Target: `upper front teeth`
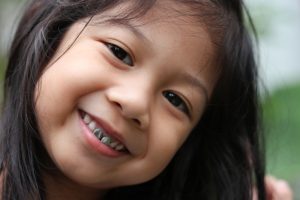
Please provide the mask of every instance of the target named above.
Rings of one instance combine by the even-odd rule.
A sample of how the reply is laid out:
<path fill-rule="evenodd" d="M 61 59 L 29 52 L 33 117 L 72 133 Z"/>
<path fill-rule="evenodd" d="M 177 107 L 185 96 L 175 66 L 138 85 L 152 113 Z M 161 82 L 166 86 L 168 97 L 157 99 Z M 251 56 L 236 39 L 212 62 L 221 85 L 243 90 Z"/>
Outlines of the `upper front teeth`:
<path fill-rule="evenodd" d="M 94 131 L 94 130 L 96 127 L 96 123 L 93 121 L 91 121 L 88 125 L 88 126 L 90 129 L 90 130 Z"/>
<path fill-rule="evenodd" d="M 119 142 L 107 135 L 104 130 L 99 127 L 97 127 L 97 123 L 94 121 L 92 119 L 89 115 L 85 113 L 83 119 L 83 120 L 88 127 L 92 132 L 99 140 L 100 141 L 104 144 L 118 151 L 122 151 L 125 150 L 125 146 Z"/>
<path fill-rule="evenodd" d="M 90 116 L 86 114 L 85 113 L 83 120 L 86 124 L 89 124 L 92 120 Z"/>

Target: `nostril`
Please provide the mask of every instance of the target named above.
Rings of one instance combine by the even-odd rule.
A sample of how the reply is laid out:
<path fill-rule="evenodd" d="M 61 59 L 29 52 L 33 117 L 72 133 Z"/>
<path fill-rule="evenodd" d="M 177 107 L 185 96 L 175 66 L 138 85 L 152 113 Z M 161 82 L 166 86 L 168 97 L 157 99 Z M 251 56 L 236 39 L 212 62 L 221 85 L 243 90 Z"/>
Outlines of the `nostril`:
<path fill-rule="evenodd" d="M 135 118 L 131 120 L 133 120 L 133 122 L 134 122 L 138 125 L 140 126 L 141 124 L 140 120 L 139 120 Z"/>
<path fill-rule="evenodd" d="M 121 104 L 117 102 L 114 102 L 114 104 L 122 110 L 123 109 Z"/>
<path fill-rule="evenodd" d="M 131 118 L 132 121 L 139 126 L 141 126 L 141 124 L 142 124 L 140 120 L 136 118 L 132 118 L 129 116 L 126 117 Z M 117 102 L 114 102 L 115 106 L 117 107 L 122 111 L 120 112 L 125 112 L 125 110 L 123 110 L 123 108 L 121 104 Z M 128 113 L 124 115 L 130 115 Z"/>

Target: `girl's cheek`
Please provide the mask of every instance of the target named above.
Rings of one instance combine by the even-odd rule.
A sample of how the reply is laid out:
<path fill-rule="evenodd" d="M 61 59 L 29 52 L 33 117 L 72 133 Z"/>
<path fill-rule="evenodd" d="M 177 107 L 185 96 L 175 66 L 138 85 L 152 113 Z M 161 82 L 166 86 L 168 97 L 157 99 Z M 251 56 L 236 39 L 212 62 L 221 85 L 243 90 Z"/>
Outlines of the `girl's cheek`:
<path fill-rule="evenodd" d="M 77 104 L 81 97 L 94 92 L 104 90 L 110 83 L 112 76 L 108 75 L 104 66 L 107 66 L 97 59 L 95 59 L 94 56 L 84 52 L 78 52 L 77 48 L 71 49 L 58 60 L 50 66 L 47 67 L 38 82 L 35 91 L 35 98 L 37 109 L 40 115 L 44 117 L 46 115 L 53 116 L 57 115 L 57 118 L 74 110 L 77 109 Z"/>

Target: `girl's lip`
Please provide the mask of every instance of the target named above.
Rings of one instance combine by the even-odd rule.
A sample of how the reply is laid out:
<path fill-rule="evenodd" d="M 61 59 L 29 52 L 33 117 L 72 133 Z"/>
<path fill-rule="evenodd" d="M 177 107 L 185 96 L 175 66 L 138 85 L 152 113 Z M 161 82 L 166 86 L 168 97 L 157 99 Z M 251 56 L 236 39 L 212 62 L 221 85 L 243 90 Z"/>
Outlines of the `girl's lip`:
<path fill-rule="evenodd" d="M 101 142 L 99 140 L 90 130 L 83 120 L 81 116 L 87 112 L 80 110 L 79 111 L 79 118 L 81 126 L 83 129 L 84 136 L 86 140 L 93 149 L 102 154 L 109 157 L 118 157 L 130 153 L 127 151 L 128 152 L 123 152 L 117 151 L 107 146 Z M 99 126 L 109 135 L 115 138 L 116 139 L 126 147 L 124 144 L 122 136 L 111 128 L 111 126 L 103 120 L 88 113 L 97 124 Z"/>

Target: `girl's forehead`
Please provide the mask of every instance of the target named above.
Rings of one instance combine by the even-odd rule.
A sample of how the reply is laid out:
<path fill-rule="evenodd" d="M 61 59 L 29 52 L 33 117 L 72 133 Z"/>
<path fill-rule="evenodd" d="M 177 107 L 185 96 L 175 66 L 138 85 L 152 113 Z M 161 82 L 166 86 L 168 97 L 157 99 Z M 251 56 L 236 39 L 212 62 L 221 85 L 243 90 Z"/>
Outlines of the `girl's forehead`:
<path fill-rule="evenodd" d="M 202 14 L 195 14 L 195 12 L 201 12 L 201 10 L 195 10 L 182 3 L 178 3 L 177 1 L 163 0 L 157 2 L 145 12 L 135 12 L 136 7 L 132 7 L 132 1 L 126 1 L 106 11 L 95 16 L 94 17 L 91 23 L 109 24 L 129 29 L 145 39 L 154 37 L 155 35 L 162 36 L 167 35 L 162 33 L 168 33 L 168 37 L 162 38 L 164 41 L 168 41 L 168 39 L 177 38 L 176 42 L 185 42 L 179 45 L 187 45 L 189 40 L 193 40 L 208 47 L 206 52 L 213 52 L 213 44 L 211 36 L 206 26 L 199 17 Z"/>
<path fill-rule="evenodd" d="M 193 69 L 191 73 L 205 74 L 205 79 L 209 80 L 209 84 L 206 84 L 210 95 L 214 84 L 217 78 L 215 71 L 215 50 L 210 37 L 209 33 L 199 19 L 193 16 L 189 8 L 178 3 L 168 7 L 167 4 L 159 3 L 140 16 L 129 15 L 123 11 L 130 8 L 130 4 L 126 3 L 117 6 L 103 13 L 95 15 L 91 23 L 95 25 L 99 24 L 100 26 L 105 25 L 104 27 L 111 29 L 118 28 L 112 31 L 122 36 L 123 31 L 118 31 L 121 29 L 131 33 L 148 48 L 143 48 L 143 51 L 151 51 L 153 57 L 166 61 L 168 65 L 172 64 L 176 64 L 184 67 L 188 66 Z M 161 1 L 166 3 L 170 1 Z"/>
<path fill-rule="evenodd" d="M 169 27 L 173 27 L 177 28 L 178 26 L 182 27 L 186 29 L 190 28 L 194 28 L 194 32 L 196 26 L 198 30 L 204 31 L 202 30 L 206 28 L 205 23 L 202 23 L 201 10 L 202 10 L 199 5 L 196 9 L 181 2 L 166 0 L 161 0 L 159 1 L 155 1 L 154 5 L 153 5 L 148 8 L 140 9 L 133 4 L 134 1 L 125 1 L 106 11 L 95 16 L 93 21 L 101 23 L 106 22 L 111 22 L 123 24 L 125 25 L 129 23 L 135 26 L 139 26 L 154 25 L 163 24 L 163 26 L 168 25 Z M 205 11 L 202 12 L 205 13 Z"/>
<path fill-rule="evenodd" d="M 158 25 L 172 27 L 177 30 L 180 28 L 187 31 L 184 32 L 184 36 L 197 36 L 205 34 L 209 40 L 214 45 L 212 45 L 218 52 L 218 47 L 221 45 L 226 26 L 224 20 L 224 19 L 228 17 L 221 6 L 216 4 L 214 1 L 206 0 L 183 1 L 179 0 L 159 0 L 153 1 L 149 0 L 149 3 L 147 0 L 146 6 L 134 4 L 141 1 L 124 1 L 105 11 L 96 15 L 94 21 L 101 23 L 106 22 L 112 22 L 126 25 L 129 23 L 137 27 L 140 26 L 151 25 Z"/>

